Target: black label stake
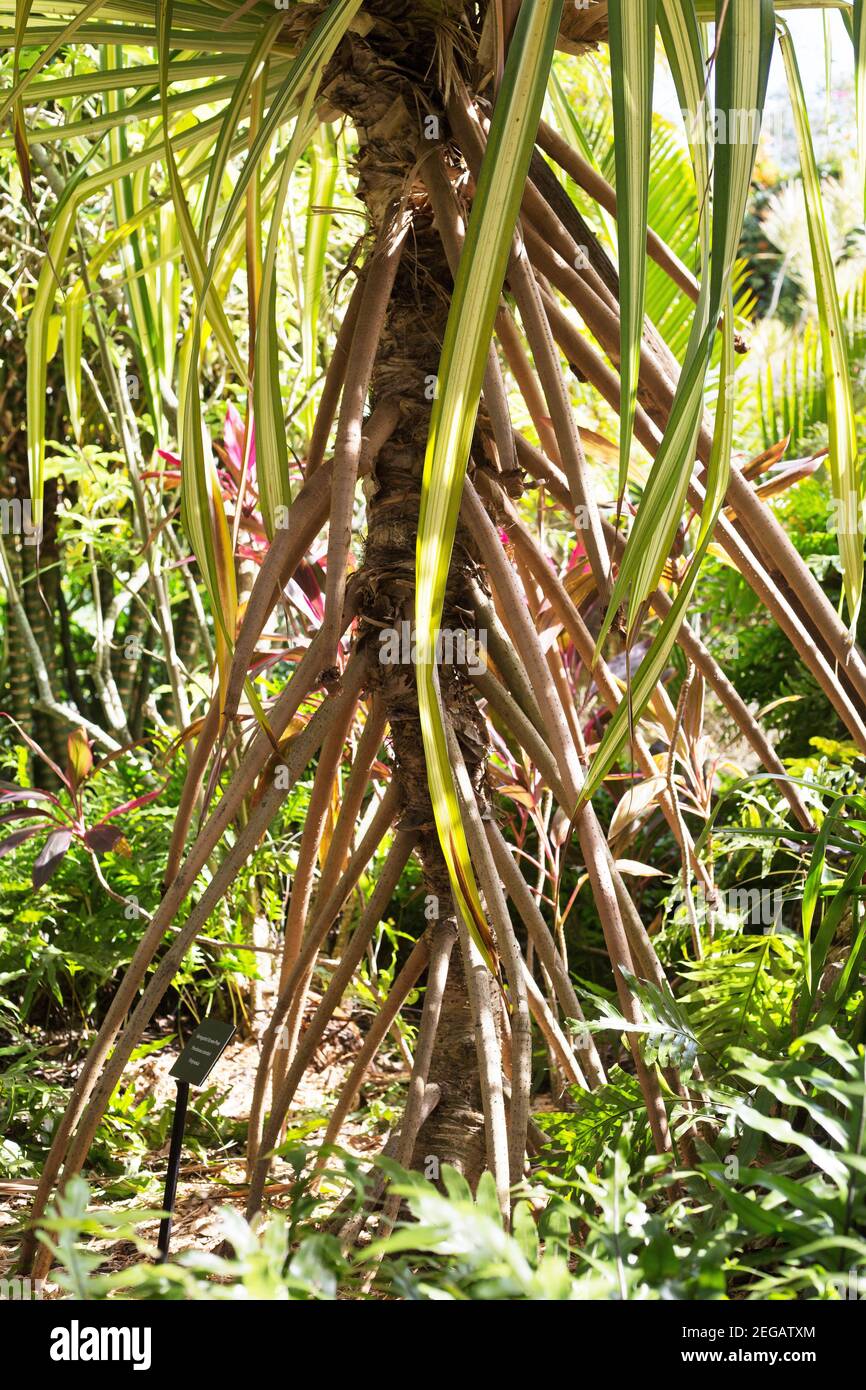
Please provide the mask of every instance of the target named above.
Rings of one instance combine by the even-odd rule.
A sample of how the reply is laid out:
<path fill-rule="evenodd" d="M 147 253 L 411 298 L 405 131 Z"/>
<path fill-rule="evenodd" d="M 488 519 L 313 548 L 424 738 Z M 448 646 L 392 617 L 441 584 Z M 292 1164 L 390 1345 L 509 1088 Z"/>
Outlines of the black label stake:
<path fill-rule="evenodd" d="M 158 1239 L 159 1263 L 164 1262 L 168 1256 L 189 1095 L 190 1085 L 201 1086 L 204 1082 L 236 1031 L 232 1024 L 208 1020 L 194 1030 L 170 1074 L 177 1082 L 177 1093 L 172 1128 L 163 1206 L 166 1215 L 161 1220 Z"/>
<path fill-rule="evenodd" d="M 168 1256 L 180 1163 L 190 1086 L 188 1081 L 177 1081 L 177 1091 L 163 1204 L 163 1208 L 168 1214 L 161 1220 L 158 1239 L 159 1258 L 158 1263 L 164 1262 Z"/>

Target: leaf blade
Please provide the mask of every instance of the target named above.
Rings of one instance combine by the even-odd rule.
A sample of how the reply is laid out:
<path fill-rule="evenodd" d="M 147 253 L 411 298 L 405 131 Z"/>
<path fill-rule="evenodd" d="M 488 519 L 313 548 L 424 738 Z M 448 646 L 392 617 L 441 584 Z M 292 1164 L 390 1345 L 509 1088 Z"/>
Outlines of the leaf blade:
<path fill-rule="evenodd" d="M 470 447 L 493 328 L 562 12 L 562 0 L 526 0 L 520 11 L 497 100 L 454 287 L 440 363 L 438 395 L 433 404 L 423 478 L 416 553 L 416 674 L 422 735 L 427 761 L 428 781 L 438 834 L 458 909 L 487 963 L 491 964 L 490 946 L 465 834 L 447 745 L 435 657 L 436 643 Z"/>
<path fill-rule="evenodd" d="M 646 284 L 649 183 L 655 43 L 656 0 L 645 0 L 637 7 L 626 0 L 609 0 L 608 12 L 611 61 L 616 179 L 621 341 L 620 356 L 621 393 L 618 495 L 622 496 L 627 486 L 630 454 L 636 408 Z"/>

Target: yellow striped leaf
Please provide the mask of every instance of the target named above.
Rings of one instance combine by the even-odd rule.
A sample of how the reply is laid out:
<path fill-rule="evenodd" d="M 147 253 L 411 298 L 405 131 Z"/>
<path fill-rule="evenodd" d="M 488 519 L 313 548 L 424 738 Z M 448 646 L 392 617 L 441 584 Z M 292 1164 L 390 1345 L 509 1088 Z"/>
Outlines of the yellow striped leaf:
<path fill-rule="evenodd" d="M 780 22 L 780 45 L 784 60 L 797 136 L 816 292 L 827 401 L 830 477 L 837 514 L 836 522 L 845 593 L 851 630 L 855 628 L 862 598 L 864 559 L 860 523 L 861 481 L 857 450 L 856 427 L 844 323 L 838 293 L 806 103 L 796 55 L 788 28 Z"/>
<path fill-rule="evenodd" d="M 563 0 L 524 0 L 514 31 L 493 117 L 458 270 L 444 339 L 424 467 L 416 556 L 416 674 L 421 725 L 433 811 L 456 905 L 485 960 L 492 965 L 489 935 L 471 863 L 444 729 L 435 652 L 466 469 L 493 328 L 557 36 Z"/>

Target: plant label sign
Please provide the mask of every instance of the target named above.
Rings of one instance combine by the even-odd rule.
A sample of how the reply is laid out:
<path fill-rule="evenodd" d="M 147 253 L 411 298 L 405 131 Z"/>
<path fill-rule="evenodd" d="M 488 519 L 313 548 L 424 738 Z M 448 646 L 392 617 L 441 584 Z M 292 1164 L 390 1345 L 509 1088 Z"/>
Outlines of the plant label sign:
<path fill-rule="evenodd" d="M 203 1084 L 233 1036 L 236 1030 L 233 1024 L 207 1019 L 194 1030 L 170 1073 L 171 1078 L 198 1086 Z"/>

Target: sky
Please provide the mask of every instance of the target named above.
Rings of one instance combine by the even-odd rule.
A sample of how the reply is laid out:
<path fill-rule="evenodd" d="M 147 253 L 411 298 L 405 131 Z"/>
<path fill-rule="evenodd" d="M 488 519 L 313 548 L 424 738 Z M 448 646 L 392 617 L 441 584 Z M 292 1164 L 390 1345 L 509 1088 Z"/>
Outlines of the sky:
<path fill-rule="evenodd" d="M 810 102 L 814 95 L 823 102 L 825 87 L 824 22 L 822 14 L 814 11 L 805 13 L 789 13 L 784 16 L 792 34 L 805 91 Z M 844 86 L 853 91 L 853 47 L 840 14 L 835 11 L 828 11 L 833 65 L 832 72 L 834 88 Z M 782 96 L 786 95 L 786 82 L 782 57 L 776 48 L 771 71 L 769 96 Z"/>
<path fill-rule="evenodd" d="M 835 11 L 784 14 L 792 34 L 806 97 L 817 155 L 822 158 L 830 141 L 837 153 L 846 132 L 845 146 L 854 140 L 853 47 L 840 15 Z M 767 97 L 768 129 L 782 132 L 782 138 L 772 141 L 772 155 L 787 168 L 796 159 L 793 122 L 791 115 L 783 60 L 777 44 L 774 52 Z M 661 66 L 657 66 L 655 108 L 662 114 L 675 115 L 678 105 L 672 81 Z M 825 124 L 828 110 L 825 70 L 824 13 L 829 14 L 830 46 L 832 60 L 830 116 L 831 124 L 829 135 Z"/>

